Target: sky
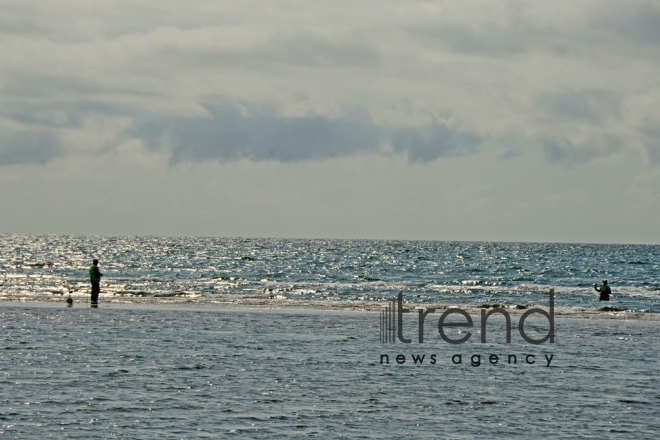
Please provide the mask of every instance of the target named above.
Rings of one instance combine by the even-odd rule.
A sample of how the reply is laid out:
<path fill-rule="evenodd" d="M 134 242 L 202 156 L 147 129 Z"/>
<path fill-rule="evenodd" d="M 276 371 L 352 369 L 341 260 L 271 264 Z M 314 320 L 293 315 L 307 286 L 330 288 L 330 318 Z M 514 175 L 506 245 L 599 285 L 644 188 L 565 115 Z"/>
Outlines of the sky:
<path fill-rule="evenodd" d="M 309 238 L 342 238 L 660 244 L 660 3 L 654 1 L 574 0 L 539 1 L 291 0 L 220 2 L 213 0 L 172 1 L 0 0 L 0 233 Z"/>

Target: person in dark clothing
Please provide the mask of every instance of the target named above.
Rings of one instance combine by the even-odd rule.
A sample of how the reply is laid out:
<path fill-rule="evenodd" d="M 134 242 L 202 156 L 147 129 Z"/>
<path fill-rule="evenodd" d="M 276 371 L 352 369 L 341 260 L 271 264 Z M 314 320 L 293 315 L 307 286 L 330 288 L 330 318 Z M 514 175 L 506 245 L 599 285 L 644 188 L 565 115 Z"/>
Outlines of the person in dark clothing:
<path fill-rule="evenodd" d="M 91 307 L 97 307 L 98 303 L 98 298 L 100 291 L 100 280 L 103 275 L 98 268 L 98 259 L 94 259 L 88 270 L 89 271 L 91 286 L 92 284 L 91 299 Z"/>
<path fill-rule="evenodd" d="M 600 293 L 600 297 L 599 301 L 609 301 L 610 299 L 611 290 L 609 286 L 608 285 L 608 281 L 603 279 L 603 283 L 600 287 L 596 284 L 594 284 L 594 289 Z"/>

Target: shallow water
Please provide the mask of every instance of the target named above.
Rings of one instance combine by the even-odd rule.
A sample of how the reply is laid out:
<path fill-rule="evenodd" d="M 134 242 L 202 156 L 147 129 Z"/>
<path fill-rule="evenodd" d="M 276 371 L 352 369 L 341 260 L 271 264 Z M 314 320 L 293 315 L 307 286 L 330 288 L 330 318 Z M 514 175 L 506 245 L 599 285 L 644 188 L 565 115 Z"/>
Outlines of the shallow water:
<path fill-rule="evenodd" d="M 103 305 L 98 310 L 77 304 L 72 308 L 26 304 L 17 307 L 6 304 L 0 308 L 0 369 L 1 373 L 0 434 L 3 438 L 216 438 L 220 437 L 415 438 L 618 438 L 655 439 L 659 431 L 660 389 L 658 374 L 660 343 L 657 321 L 568 319 L 557 316 L 555 344 L 529 345 L 514 330 L 511 344 L 505 343 L 500 325 L 489 322 L 489 341 L 483 345 L 476 336 L 463 345 L 447 345 L 430 327 L 424 344 L 380 344 L 378 313 L 269 310 L 202 310 L 134 305 Z M 425 355 L 424 364 L 413 365 L 412 355 Z M 452 364 L 453 354 L 463 354 L 463 364 Z M 474 354 L 481 354 L 480 366 L 470 366 Z M 487 361 L 490 354 L 500 355 L 496 366 Z M 398 353 L 407 356 L 402 366 L 394 360 Z M 390 365 L 380 363 L 382 353 L 390 355 Z M 517 355 L 517 364 L 506 363 L 510 354 Z M 543 321 L 530 327 L 543 333 Z M 524 361 L 529 354 L 536 356 L 532 365 Z M 430 354 L 436 354 L 436 365 L 430 364 Z M 543 356 L 552 356 L 550 367 Z"/>
<path fill-rule="evenodd" d="M 90 300 L 87 268 L 94 257 L 100 258 L 103 277 L 101 302 L 165 304 L 180 303 L 203 305 L 226 304 L 325 307 L 378 307 L 402 290 L 408 301 L 420 304 L 471 305 L 497 304 L 508 308 L 546 304 L 548 290 L 553 287 L 557 294 L 557 308 L 571 311 L 594 311 L 603 306 L 592 286 L 606 277 L 610 282 L 614 295 L 608 306 L 644 313 L 660 314 L 660 246 L 532 243 L 494 243 L 415 241 L 243 239 L 188 237 L 103 237 L 48 235 L 0 235 L 0 300 L 27 301 L 62 301 L 70 292 L 77 302 Z"/>

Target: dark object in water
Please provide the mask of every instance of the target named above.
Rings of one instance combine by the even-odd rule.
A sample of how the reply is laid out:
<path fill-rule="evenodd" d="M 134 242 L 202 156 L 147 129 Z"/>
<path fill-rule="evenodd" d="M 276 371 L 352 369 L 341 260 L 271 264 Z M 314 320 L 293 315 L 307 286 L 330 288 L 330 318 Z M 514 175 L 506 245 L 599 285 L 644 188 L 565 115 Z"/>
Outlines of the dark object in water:
<path fill-rule="evenodd" d="M 500 304 L 483 304 L 476 307 L 478 308 L 482 308 L 486 309 L 491 308 L 500 308 Z"/>
<path fill-rule="evenodd" d="M 68 307 L 72 307 L 73 303 L 73 300 L 71 296 L 69 294 L 69 296 L 66 300 L 67 305 Z"/>
<path fill-rule="evenodd" d="M 606 306 L 598 309 L 600 311 L 611 312 L 615 312 L 626 311 L 629 310 L 623 307 L 610 306 Z"/>

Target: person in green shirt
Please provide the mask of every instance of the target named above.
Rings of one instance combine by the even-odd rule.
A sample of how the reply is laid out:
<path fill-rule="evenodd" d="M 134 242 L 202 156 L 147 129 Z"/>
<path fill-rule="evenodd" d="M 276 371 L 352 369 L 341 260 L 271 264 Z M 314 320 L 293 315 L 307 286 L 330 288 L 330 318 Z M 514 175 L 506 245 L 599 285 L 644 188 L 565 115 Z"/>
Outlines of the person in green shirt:
<path fill-rule="evenodd" d="M 609 301 L 610 299 L 611 290 L 609 286 L 608 285 L 608 281 L 603 279 L 601 287 L 594 283 L 594 289 L 600 293 L 600 297 L 599 301 Z"/>
<path fill-rule="evenodd" d="M 98 307 L 98 298 L 100 291 L 100 280 L 103 275 L 98 268 L 98 259 L 94 259 L 88 270 L 92 287 L 91 296 L 91 307 Z"/>

